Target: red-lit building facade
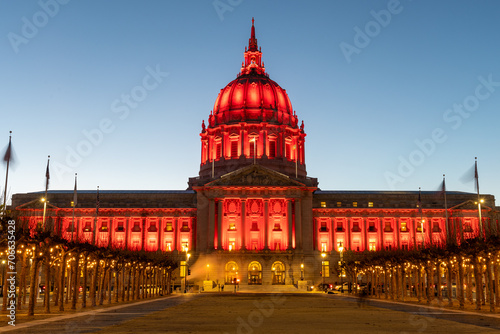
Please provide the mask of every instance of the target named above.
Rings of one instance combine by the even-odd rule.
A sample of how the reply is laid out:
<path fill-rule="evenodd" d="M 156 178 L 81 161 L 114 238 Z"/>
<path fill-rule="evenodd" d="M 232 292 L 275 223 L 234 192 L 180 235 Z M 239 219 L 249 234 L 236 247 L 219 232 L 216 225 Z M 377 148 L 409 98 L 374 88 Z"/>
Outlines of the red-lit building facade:
<path fill-rule="evenodd" d="M 328 282 L 337 281 L 333 269 L 338 260 L 340 249 L 359 251 L 403 248 L 408 249 L 424 244 L 443 243 L 449 238 L 461 239 L 478 233 L 477 194 L 447 191 L 448 222 L 443 198 L 431 192 L 389 192 L 365 191 L 325 191 L 318 189 L 318 180 L 307 176 L 305 161 L 305 139 L 304 122 L 300 122 L 287 94 L 266 72 L 252 22 L 251 34 L 239 75 L 219 92 L 207 123 L 202 122 L 201 141 L 201 162 L 199 175 L 189 179 L 187 191 L 100 191 L 99 209 L 96 213 L 96 191 L 78 191 L 78 201 L 73 218 L 73 191 L 48 191 L 47 222 L 55 232 L 68 239 L 131 250 L 161 251 L 182 261 L 190 254 L 189 264 L 193 274 L 190 280 L 201 285 L 203 280 L 227 284 L 238 281 L 241 287 L 251 285 L 287 285 L 291 287 L 301 287 L 321 281 L 322 263 L 332 264 L 328 270 Z M 13 195 L 13 203 L 21 223 L 33 229 L 42 222 L 41 192 Z M 493 195 L 482 195 L 482 224 L 484 228 L 500 228 L 498 209 Z"/>

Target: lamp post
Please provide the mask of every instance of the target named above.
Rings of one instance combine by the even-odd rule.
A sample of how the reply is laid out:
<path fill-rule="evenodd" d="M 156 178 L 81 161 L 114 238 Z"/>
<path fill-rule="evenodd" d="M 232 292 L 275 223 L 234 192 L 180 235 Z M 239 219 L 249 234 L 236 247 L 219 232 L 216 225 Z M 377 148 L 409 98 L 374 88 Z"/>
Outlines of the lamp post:
<path fill-rule="evenodd" d="M 43 228 L 45 227 L 46 211 L 47 202 L 46 198 L 42 198 L 41 200 L 44 204 L 43 210 L 42 227 Z"/>
<path fill-rule="evenodd" d="M 188 283 L 189 267 L 189 259 L 191 255 L 191 254 L 186 251 L 186 261 L 185 284 L 185 288 L 187 293 L 189 291 L 188 287 Z"/>
<path fill-rule="evenodd" d="M 338 248 L 340 256 L 340 260 L 339 262 L 340 266 L 340 270 L 341 288 L 341 293 L 343 293 L 343 270 L 344 272 L 343 263 L 343 253 L 344 247 L 343 249 L 343 244 L 344 243 L 340 242 Z"/>
<path fill-rule="evenodd" d="M 208 263 L 206 266 L 206 280 L 209 281 L 209 269 L 210 265 Z"/>
<path fill-rule="evenodd" d="M 304 280 L 304 265 L 302 262 L 300 266 L 301 270 L 301 281 Z"/>
<path fill-rule="evenodd" d="M 324 291 L 325 281 L 326 274 L 325 269 L 325 261 L 326 253 L 321 253 L 322 261 L 322 288 Z"/>

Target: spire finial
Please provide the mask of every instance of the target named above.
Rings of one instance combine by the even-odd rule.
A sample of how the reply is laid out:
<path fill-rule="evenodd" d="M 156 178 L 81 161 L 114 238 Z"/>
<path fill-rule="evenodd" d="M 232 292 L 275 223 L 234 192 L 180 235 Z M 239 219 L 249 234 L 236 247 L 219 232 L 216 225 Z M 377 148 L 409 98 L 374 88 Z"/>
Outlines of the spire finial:
<path fill-rule="evenodd" d="M 254 23 L 254 19 L 252 16 L 251 37 L 249 41 L 249 46 L 248 50 L 251 51 L 257 51 L 258 49 L 257 43 L 257 39 L 255 37 L 255 30 Z"/>

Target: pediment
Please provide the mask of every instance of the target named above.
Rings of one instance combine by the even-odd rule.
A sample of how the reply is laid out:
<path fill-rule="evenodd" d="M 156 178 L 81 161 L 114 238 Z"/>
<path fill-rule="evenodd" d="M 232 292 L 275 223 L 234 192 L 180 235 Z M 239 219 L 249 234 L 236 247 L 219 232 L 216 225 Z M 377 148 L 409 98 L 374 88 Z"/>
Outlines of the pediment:
<path fill-rule="evenodd" d="M 17 210 L 36 209 L 43 209 L 44 205 L 39 199 L 36 199 L 18 206 L 18 207 L 14 208 Z M 47 203 L 46 209 L 57 209 L 59 208 L 49 203 Z"/>
<path fill-rule="evenodd" d="M 282 186 L 304 187 L 304 184 L 288 177 L 288 176 L 257 164 L 255 164 L 237 170 L 224 175 L 217 179 L 205 185 L 209 187 L 222 186 L 277 186 L 284 187 Z"/>

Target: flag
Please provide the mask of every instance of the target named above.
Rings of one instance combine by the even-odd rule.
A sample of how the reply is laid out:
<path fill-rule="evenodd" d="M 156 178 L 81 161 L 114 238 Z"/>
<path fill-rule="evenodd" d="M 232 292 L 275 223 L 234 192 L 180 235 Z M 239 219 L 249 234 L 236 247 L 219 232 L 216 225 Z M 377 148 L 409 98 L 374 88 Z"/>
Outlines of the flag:
<path fill-rule="evenodd" d="M 49 184 L 50 176 L 49 166 L 50 160 L 50 156 L 49 154 L 48 158 L 46 170 L 46 185 L 45 196 L 47 196 L 47 192 Z"/>
<path fill-rule="evenodd" d="M 3 159 L 6 164 L 7 164 L 11 161 L 12 157 L 12 150 L 11 139 L 11 135 L 9 135 L 9 143 Z"/>
<path fill-rule="evenodd" d="M 475 189 L 477 192 L 479 196 L 479 183 L 478 174 L 477 163 L 477 159 L 476 157 L 475 166 L 474 176 L 475 184 Z"/>
<path fill-rule="evenodd" d="M 75 172 L 75 179 L 74 190 L 73 203 L 73 207 L 76 207 L 77 203 L 77 175 Z"/>

